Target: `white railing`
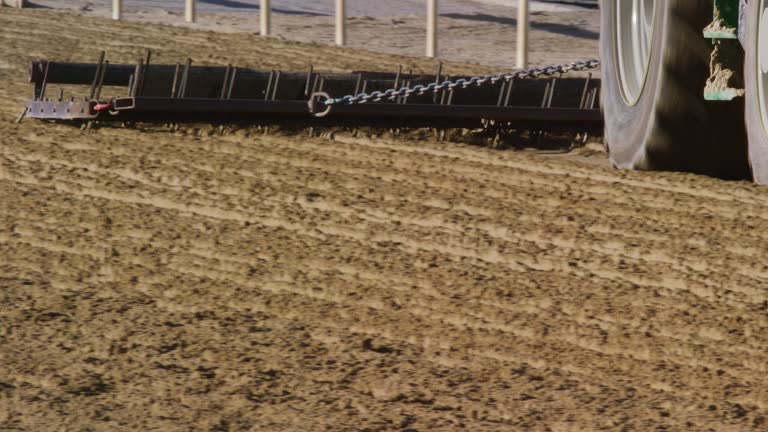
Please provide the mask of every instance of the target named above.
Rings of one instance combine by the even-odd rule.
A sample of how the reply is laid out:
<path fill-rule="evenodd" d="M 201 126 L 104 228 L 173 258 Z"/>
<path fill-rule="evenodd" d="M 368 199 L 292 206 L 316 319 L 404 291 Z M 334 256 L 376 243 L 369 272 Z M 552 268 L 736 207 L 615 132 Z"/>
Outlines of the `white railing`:
<path fill-rule="evenodd" d="M 528 40 L 528 36 L 530 24 L 529 19 L 529 0 L 518 0 L 517 40 L 517 67 L 520 69 L 527 69 L 528 67 L 529 44 Z"/>
<path fill-rule="evenodd" d="M 346 7 L 345 0 L 335 0 L 335 42 L 337 46 L 344 46 L 346 42 Z"/>
<path fill-rule="evenodd" d="M 27 0 L 0 0 L 0 6 L 5 6 L 17 8 L 22 8 L 26 7 L 27 2 L 25 1 Z"/>
<path fill-rule="evenodd" d="M 263 36 L 269 36 L 271 28 L 271 11 L 270 0 L 260 0 L 260 7 L 259 11 L 260 19 L 260 34 Z"/>
<path fill-rule="evenodd" d="M 525 70 L 528 66 L 529 44 L 528 40 L 529 28 L 529 0 L 518 0 L 517 43 L 517 67 Z M 426 57 L 433 58 L 438 56 L 438 39 L 437 34 L 438 0 L 427 0 L 426 35 Z M 343 47 L 346 43 L 346 7 L 345 0 L 335 0 L 335 44 Z M 260 35 L 269 37 L 271 28 L 271 11 L 270 0 L 260 0 Z M 196 22 L 196 0 L 185 0 L 185 21 L 192 23 Z M 123 0 L 113 0 L 113 5 L 112 18 L 119 21 L 122 17 Z"/>

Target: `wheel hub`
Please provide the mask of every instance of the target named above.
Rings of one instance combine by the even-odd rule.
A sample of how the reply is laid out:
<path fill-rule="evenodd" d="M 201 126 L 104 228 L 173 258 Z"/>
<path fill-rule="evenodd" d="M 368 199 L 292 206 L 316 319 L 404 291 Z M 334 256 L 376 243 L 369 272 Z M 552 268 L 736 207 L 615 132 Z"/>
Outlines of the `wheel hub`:
<path fill-rule="evenodd" d="M 625 101 L 631 105 L 637 103 L 643 91 L 648 73 L 654 23 L 655 0 L 622 0 L 616 2 L 614 18 L 614 26 L 616 37 L 616 52 L 618 67 L 618 77 Z"/>

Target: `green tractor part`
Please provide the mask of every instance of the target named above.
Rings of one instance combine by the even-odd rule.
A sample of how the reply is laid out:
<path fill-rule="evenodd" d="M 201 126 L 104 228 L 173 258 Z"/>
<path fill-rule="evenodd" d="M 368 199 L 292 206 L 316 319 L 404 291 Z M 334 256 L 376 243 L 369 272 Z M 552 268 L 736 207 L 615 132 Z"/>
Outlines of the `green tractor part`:
<path fill-rule="evenodd" d="M 739 17 L 739 0 L 714 0 L 714 18 L 712 23 L 704 29 L 704 37 L 711 39 L 738 39 Z"/>
<path fill-rule="evenodd" d="M 710 68 L 710 77 L 707 82 L 704 92 L 705 99 L 713 101 L 729 101 L 744 96 L 743 67 L 743 48 L 739 39 L 740 19 L 740 0 L 714 0 L 713 22 L 704 29 L 704 37 L 712 40 L 714 46 Z"/>
<path fill-rule="evenodd" d="M 684 171 L 732 179 L 752 178 L 759 183 L 768 185 L 768 0 L 601 0 L 602 101 L 605 118 L 605 139 L 612 164 L 618 168 Z"/>

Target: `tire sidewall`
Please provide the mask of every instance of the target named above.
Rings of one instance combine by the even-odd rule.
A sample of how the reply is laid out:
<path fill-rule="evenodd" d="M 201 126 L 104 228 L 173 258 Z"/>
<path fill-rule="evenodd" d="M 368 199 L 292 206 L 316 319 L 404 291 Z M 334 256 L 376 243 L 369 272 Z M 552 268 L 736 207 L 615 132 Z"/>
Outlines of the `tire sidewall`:
<path fill-rule="evenodd" d="M 748 3 L 746 16 L 747 24 L 746 29 L 744 73 L 745 81 L 745 95 L 746 111 L 745 115 L 749 149 L 749 159 L 754 179 L 759 184 L 768 185 L 768 134 L 763 125 L 761 111 L 758 99 L 759 88 L 757 83 L 759 78 L 757 70 L 759 58 L 757 48 L 758 44 L 759 14 L 759 0 L 753 0 Z"/>
<path fill-rule="evenodd" d="M 639 98 L 635 104 L 631 105 L 624 98 L 618 70 L 618 55 L 616 49 L 616 30 L 614 24 L 617 0 L 600 0 L 601 18 L 601 31 L 600 50 L 603 70 L 602 83 L 602 102 L 605 115 L 605 135 L 612 164 L 617 167 L 639 169 L 647 168 L 647 154 L 645 146 L 654 127 L 654 108 L 659 85 L 659 72 L 662 68 L 662 60 L 664 55 L 667 0 L 658 0 L 654 11 L 653 32 L 647 78 Z"/>

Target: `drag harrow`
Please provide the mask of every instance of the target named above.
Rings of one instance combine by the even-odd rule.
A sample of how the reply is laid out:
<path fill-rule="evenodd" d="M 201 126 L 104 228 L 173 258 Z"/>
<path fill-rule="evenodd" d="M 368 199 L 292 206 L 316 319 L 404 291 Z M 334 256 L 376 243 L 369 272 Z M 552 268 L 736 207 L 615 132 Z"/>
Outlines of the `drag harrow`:
<path fill-rule="evenodd" d="M 109 64 L 102 52 L 97 63 L 69 63 L 41 60 L 30 63 L 29 78 L 34 87 L 34 97 L 27 104 L 22 117 L 93 124 L 120 122 L 124 124 L 145 123 L 197 123 L 255 125 L 289 125 L 305 127 L 356 127 L 462 129 L 481 130 L 496 136 L 510 131 L 599 133 L 604 123 L 598 106 L 600 82 L 591 76 L 569 77 L 565 73 L 596 68 L 599 62 L 591 61 L 482 77 L 449 77 L 442 73 L 442 64 L 434 75 L 407 73 L 400 68 L 397 72 L 373 72 L 329 73 L 310 70 L 301 72 L 269 71 L 230 66 L 195 66 L 190 59 L 183 64 L 153 65 L 150 52 L 135 64 Z M 59 84 L 74 92 L 81 86 L 83 95 L 64 98 L 64 87 L 60 88 L 56 99 L 47 97 L 47 88 Z"/>

